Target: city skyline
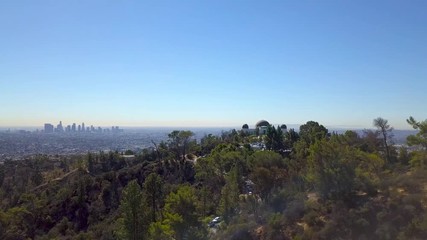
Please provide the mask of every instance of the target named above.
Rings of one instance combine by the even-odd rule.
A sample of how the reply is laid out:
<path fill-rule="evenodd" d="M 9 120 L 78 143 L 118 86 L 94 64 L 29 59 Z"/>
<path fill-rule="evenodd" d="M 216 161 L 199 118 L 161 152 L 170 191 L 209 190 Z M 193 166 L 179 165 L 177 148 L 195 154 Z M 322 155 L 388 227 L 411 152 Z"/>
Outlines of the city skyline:
<path fill-rule="evenodd" d="M 62 121 L 59 121 L 55 128 L 55 125 L 51 123 L 44 123 L 44 128 L 42 131 L 45 133 L 51 133 L 58 132 L 56 133 L 71 132 L 109 132 L 111 129 L 111 132 L 121 132 L 124 131 L 118 127 L 120 126 L 111 126 L 111 128 L 112 129 L 99 126 L 89 125 L 85 125 L 84 121 L 80 124 L 76 124 L 74 121 L 72 124 L 64 125 L 63 126 Z"/>
<path fill-rule="evenodd" d="M 397 129 L 412 129 L 405 121 L 410 115 L 419 120 L 427 119 L 424 103 L 427 103 L 427 28 L 426 1 L 360 1 L 354 2 L 332 1 L 323 2 L 311 1 L 192 1 L 128 2 L 106 1 L 63 1 L 27 2 L 6 0 L 0 3 L 0 26 L 2 30 L 0 64 L 0 127 L 35 127 L 50 122 L 90 122 L 100 126 L 165 127 L 237 127 L 264 119 L 272 123 L 302 124 L 312 120 L 329 127 L 352 128 L 373 128 L 372 120 L 381 117 L 388 120 L 390 125 Z"/>

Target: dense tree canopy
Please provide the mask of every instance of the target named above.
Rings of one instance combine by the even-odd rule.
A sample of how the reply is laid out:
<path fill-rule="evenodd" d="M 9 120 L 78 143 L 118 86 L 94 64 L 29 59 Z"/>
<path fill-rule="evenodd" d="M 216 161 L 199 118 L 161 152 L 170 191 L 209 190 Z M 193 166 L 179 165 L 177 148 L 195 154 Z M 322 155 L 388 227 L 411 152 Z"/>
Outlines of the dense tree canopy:
<path fill-rule="evenodd" d="M 319 124 L 318 122 L 312 121 L 308 121 L 307 123 L 300 126 L 299 137 L 304 141 L 309 145 L 310 145 L 319 140 L 328 136 L 328 131 L 324 126 Z"/>

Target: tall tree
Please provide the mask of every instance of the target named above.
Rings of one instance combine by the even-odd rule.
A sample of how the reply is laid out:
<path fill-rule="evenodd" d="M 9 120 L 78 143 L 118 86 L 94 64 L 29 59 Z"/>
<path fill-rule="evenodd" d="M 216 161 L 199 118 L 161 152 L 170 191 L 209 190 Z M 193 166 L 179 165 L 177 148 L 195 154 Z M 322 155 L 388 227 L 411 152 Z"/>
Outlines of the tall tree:
<path fill-rule="evenodd" d="M 94 171 L 94 157 L 92 153 L 91 155 L 90 151 L 87 155 L 87 169 L 89 173 L 93 173 Z"/>
<path fill-rule="evenodd" d="M 126 239 L 135 240 L 144 239 L 144 232 L 146 228 L 144 221 L 144 217 L 142 205 L 143 203 L 143 195 L 140 187 L 136 180 L 132 180 L 123 190 L 123 195 L 120 206 L 123 215 L 123 221 L 124 235 Z"/>
<path fill-rule="evenodd" d="M 145 198 L 145 204 L 150 207 L 149 208 L 149 212 L 151 217 L 151 222 L 155 222 L 157 219 L 157 213 L 159 212 L 160 204 L 161 201 L 163 196 L 163 183 L 161 178 L 158 174 L 154 173 L 151 173 L 146 179 L 144 183 L 143 190 L 143 191 Z"/>
<path fill-rule="evenodd" d="M 274 137 L 274 141 L 273 148 L 275 151 L 280 151 L 284 149 L 284 137 L 283 132 L 280 126 L 277 126 L 276 133 Z"/>
<path fill-rule="evenodd" d="M 265 138 L 266 148 L 269 150 L 278 151 L 283 150 L 284 146 L 283 130 L 282 132 L 282 130 L 278 125 L 277 130 L 274 126 L 270 125 L 267 128 L 267 132 Z"/>
<path fill-rule="evenodd" d="M 175 239 L 179 240 L 186 239 L 190 234 L 190 230 L 194 227 L 199 227 L 200 223 L 198 219 L 197 211 L 197 199 L 193 188 L 189 186 L 185 185 L 181 185 L 176 192 L 177 193 L 173 192 L 168 195 L 165 200 L 164 217 L 165 217 L 164 222 L 168 224 L 174 232 L 175 236 Z"/>
<path fill-rule="evenodd" d="M 194 134 L 193 132 L 189 131 L 181 131 L 175 130 L 168 134 L 171 148 L 174 150 L 177 158 L 185 159 L 185 156 L 188 151 L 190 143 Z"/>
<path fill-rule="evenodd" d="M 299 139 L 299 135 L 292 127 L 290 130 L 285 133 L 285 139 L 286 147 L 288 148 L 292 148 L 295 142 L 297 142 Z"/>
<path fill-rule="evenodd" d="M 0 187 L 2 186 L 5 176 L 5 169 L 3 165 L 0 165 Z"/>
<path fill-rule="evenodd" d="M 392 133 L 393 128 L 388 124 L 388 120 L 379 117 L 373 120 L 373 124 L 378 130 L 382 136 L 382 139 L 383 145 L 385 149 L 385 153 L 387 162 L 391 162 L 390 154 L 389 143 L 392 139 L 393 136 Z"/>
<path fill-rule="evenodd" d="M 221 192 L 221 198 L 220 203 L 219 210 L 225 221 L 228 223 L 233 215 L 235 214 L 239 203 L 239 198 L 238 175 L 238 169 L 239 168 L 235 167 L 229 172 L 229 174 L 226 179 L 226 183 Z"/>
<path fill-rule="evenodd" d="M 265 141 L 266 149 L 271 150 L 273 150 L 274 140 L 276 134 L 276 130 L 274 126 L 269 125 L 267 128 L 266 136 L 265 137 Z"/>

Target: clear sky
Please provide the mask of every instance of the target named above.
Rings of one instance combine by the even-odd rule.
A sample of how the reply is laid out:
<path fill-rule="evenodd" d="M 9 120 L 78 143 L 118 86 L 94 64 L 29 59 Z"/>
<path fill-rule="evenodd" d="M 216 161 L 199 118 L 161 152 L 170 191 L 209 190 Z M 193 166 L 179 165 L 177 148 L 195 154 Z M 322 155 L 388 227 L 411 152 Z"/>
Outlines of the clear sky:
<path fill-rule="evenodd" d="M 40 126 L 46 122 L 56 124 L 61 120 L 66 124 L 83 122 L 95 125 L 146 126 L 240 126 L 247 122 L 251 127 L 260 119 L 265 119 L 272 123 L 298 124 L 313 120 L 327 126 L 369 128 L 374 118 L 381 116 L 397 129 L 408 128 L 405 119 L 411 115 L 420 120 L 427 119 L 427 0 L 385 1 L 316 0 L 310 1 L 192 0 L 151 1 L 83 0 L 42 0 L 38 1 L 0 0 L 0 126 Z"/>

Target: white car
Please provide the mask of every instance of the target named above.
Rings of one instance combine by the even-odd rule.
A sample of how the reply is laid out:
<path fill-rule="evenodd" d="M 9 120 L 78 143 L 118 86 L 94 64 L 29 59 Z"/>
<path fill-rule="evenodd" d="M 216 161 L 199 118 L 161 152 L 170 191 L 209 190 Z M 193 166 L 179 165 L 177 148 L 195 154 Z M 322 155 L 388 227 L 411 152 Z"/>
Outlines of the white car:
<path fill-rule="evenodd" d="M 220 222 L 221 222 L 221 216 L 220 218 L 219 216 L 214 218 L 210 221 L 209 226 L 212 227 L 213 227 Z"/>

